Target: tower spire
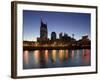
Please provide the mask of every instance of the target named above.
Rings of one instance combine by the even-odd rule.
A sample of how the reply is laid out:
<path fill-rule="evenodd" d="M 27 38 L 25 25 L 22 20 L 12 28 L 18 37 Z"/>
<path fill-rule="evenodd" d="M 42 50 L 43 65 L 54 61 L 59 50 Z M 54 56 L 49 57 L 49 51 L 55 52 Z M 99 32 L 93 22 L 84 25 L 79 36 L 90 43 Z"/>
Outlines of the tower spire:
<path fill-rule="evenodd" d="M 42 16 L 41 17 L 41 25 L 43 25 Z"/>

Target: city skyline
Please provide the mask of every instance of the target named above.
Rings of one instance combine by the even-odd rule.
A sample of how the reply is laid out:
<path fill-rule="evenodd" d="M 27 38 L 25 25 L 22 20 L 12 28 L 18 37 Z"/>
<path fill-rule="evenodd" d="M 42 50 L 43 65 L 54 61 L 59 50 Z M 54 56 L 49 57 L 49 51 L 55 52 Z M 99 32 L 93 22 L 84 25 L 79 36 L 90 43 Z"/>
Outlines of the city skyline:
<path fill-rule="evenodd" d="M 81 39 L 82 36 L 86 34 L 89 36 L 89 40 L 90 38 L 90 21 L 91 15 L 86 13 L 78 13 L 62 12 L 53 12 L 49 11 L 51 12 L 43 11 L 35 11 L 27 10 L 23 10 L 23 40 L 32 41 L 36 41 L 38 36 L 39 37 L 40 37 L 40 33 L 41 17 L 42 17 L 43 22 L 46 23 L 47 23 L 48 31 L 48 38 L 51 38 L 51 34 L 52 32 L 56 32 L 57 36 L 58 39 L 59 37 L 59 33 L 64 32 L 62 33 L 66 33 L 70 36 L 72 36 L 72 34 L 75 34 L 75 39 L 77 40 Z"/>

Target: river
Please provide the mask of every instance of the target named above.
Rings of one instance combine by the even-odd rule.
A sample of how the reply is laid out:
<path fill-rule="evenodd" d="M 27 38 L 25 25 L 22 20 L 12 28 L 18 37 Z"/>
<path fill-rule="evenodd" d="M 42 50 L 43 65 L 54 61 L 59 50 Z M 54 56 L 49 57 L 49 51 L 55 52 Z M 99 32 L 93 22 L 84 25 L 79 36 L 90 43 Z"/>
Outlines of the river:
<path fill-rule="evenodd" d="M 44 68 L 50 68 L 65 67 L 72 67 L 79 66 L 77 67 L 82 66 L 90 66 L 91 64 L 90 65 L 91 61 L 91 53 L 90 51 L 92 50 L 88 49 L 81 49 L 73 50 L 69 50 L 65 49 L 67 50 L 39 50 L 29 51 L 27 50 L 23 51 L 23 69 L 29 69 Z"/>

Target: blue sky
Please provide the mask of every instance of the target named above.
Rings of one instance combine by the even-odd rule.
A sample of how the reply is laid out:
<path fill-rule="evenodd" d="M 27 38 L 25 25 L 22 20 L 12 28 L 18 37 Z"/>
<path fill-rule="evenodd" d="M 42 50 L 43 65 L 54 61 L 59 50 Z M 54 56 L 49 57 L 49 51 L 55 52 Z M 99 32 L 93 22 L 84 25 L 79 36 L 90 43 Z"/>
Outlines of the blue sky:
<path fill-rule="evenodd" d="M 51 36 L 51 32 L 55 31 L 57 35 L 57 38 L 59 38 L 59 33 L 61 32 L 66 33 L 70 36 L 72 36 L 72 34 L 75 34 L 75 37 L 74 38 L 78 40 L 79 38 L 80 40 L 82 36 L 87 34 L 89 37 L 90 38 L 91 27 L 90 23 L 91 19 L 91 15 L 87 13 L 78 13 L 62 12 L 54 12 L 48 11 L 50 12 L 46 11 L 35 11 L 27 10 L 23 10 L 23 40 L 35 41 L 37 38 L 38 37 L 40 36 L 40 30 L 41 16 L 44 23 L 47 23 L 48 31 L 48 35 L 49 39 Z"/>

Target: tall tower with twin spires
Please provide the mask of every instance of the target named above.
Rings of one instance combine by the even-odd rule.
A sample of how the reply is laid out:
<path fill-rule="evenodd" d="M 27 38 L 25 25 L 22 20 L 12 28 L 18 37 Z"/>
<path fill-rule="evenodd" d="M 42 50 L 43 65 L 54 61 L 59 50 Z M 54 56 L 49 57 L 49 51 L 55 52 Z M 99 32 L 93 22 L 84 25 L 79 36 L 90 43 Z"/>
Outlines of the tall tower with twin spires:
<path fill-rule="evenodd" d="M 42 17 L 41 19 L 41 23 L 40 28 L 40 38 L 46 40 L 44 39 L 48 39 L 48 34 L 47 23 L 45 23 L 42 21 Z"/>

